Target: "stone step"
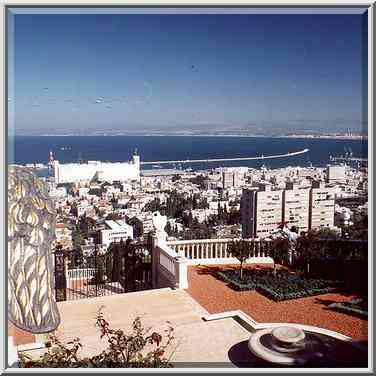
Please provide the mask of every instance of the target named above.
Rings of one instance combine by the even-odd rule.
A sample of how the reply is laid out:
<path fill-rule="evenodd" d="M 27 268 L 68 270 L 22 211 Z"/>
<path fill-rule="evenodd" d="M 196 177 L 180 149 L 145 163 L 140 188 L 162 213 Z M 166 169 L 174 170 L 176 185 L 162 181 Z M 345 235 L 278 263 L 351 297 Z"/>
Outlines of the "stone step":
<path fill-rule="evenodd" d="M 175 329 L 181 325 L 201 322 L 201 319 L 197 315 L 186 312 L 182 312 L 167 316 L 160 316 L 154 317 L 150 315 L 147 317 L 141 318 L 141 322 L 144 328 L 151 328 L 152 331 L 163 331 L 171 325 Z M 97 332 L 99 337 L 100 329 L 97 327 L 91 326 L 86 324 L 87 325 L 62 325 L 57 332 L 59 336 L 62 335 L 67 338 L 71 339 L 77 336 L 83 338 L 88 335 L 93 335 L 93 333 Z M 133 320 L 125 318 L 114 320 L 109 321 L 112 328 L 115 329 L 120 329 L 130 333 Z M 165 322 L 169 320 L 169 323 Z"/>

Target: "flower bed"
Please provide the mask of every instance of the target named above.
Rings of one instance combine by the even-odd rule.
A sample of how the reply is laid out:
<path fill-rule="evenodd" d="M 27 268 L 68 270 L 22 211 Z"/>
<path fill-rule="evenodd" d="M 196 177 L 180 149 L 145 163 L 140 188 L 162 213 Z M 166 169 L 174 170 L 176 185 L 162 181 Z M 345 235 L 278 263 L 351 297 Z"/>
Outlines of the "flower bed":
<path fill-rule="evenodd" d="M 261 294 L 275 301 L 280 301 L 305 297 L 333 292 L 336 292 L 343 283 L 339 281 L 332 281 L 320 279 L 307 279 L 286 271 L 276 271 L 276 273 L 270 270 L 243 270 L 243 280 L 240 280 L 239 270 L 225 270 L 217 273 L 217 277 L 227 283 L 232 288 L 239 291 L 250 290 L 255 290 Z"/>

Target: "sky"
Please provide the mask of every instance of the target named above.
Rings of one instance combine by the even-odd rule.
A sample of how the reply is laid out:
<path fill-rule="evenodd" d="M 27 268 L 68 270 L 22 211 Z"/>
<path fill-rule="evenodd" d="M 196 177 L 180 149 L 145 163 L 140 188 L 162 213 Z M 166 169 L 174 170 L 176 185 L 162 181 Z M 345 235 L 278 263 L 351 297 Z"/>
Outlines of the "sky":
<path fill-rule="evenodd" d="M 214 125 L 228 127 L 255 127 L 261 129 L 280 125 L 331 129 L 344 126 L 360 130 L 363 112 L 362 95 L 366 90 L 362 74 L 366 61 L 362 44 L 366 43 L 366 36 L 362 31 L 362 15 L 314 15 L 206 14 L 16 14 L 13 19 L 9 56 L 9 115 L 16 133 L 26 133 L 38 130 L 51 133 L 74 129 L 100 130 L 119 129 L 123 130 L 204 128 Z"/>

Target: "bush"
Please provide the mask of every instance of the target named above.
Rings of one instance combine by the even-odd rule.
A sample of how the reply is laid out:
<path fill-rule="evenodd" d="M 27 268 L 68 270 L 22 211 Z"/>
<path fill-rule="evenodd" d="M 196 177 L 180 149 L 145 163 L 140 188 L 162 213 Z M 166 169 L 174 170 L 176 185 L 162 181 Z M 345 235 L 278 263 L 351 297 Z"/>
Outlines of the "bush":
<path fill-rule="evenodd" d="M 142 326 L 140 318 L 136 318 L 132 325 L 132 330 L 131 334 L 127 334 L 122 330 L 116 330 L 111 328 L 109 323 L 104 318 L 100 309 L 96 318 L 96 325 L 100 330 L 100 339 L 105 338 L 108 343 L 108 348 L 97 355 L 87 358 L 80 358 L 78 353 L 82 346 L 78 338 L 76 338 L 66 344 L 61 343 L 55 335 L 51 335 L 47 347 L 47 352 L 37 360 L 32 360 L 28 355 L 20 354 L 20 368 L 27 368 L 128 368 L 132 367 L 137 368 L 162 368 L 173 367 L 168 358 L 164 357 L 166 349 L 174 338 L 172 334 L 173 330 L 171 326 L 165 330 L 167 338 L 166 342 L 162 345 L 163 338 L 159 333 L 153 332 L 148 336 L 149 330 L 145 330 Z M 151 348 L 147 351 L 148 346 Z"/>
<path fill-rule="evenodd" d="M 353 302 L 349 301 L 351 302 L 345 302 L 333 303 L 329 305 L 329 308 L 336 311 L 352 315 L 353 316 L 358 317 L 364 319 L 364 318 L 368 318 L 368 312 L 367 308 L 365 304 L 361 305 L 354 301 Z"/>

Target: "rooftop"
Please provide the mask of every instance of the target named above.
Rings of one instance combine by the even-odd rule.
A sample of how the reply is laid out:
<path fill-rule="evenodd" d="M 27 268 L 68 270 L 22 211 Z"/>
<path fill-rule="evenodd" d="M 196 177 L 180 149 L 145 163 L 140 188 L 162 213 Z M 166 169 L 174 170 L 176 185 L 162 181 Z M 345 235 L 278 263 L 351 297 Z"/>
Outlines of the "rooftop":
<path fill-rule="evenodd" d="M 123 221 L 121 220 L 106 220 L 105 223 L 109 228 L 113 230 L 118 229 L 120 229 L 126 227 L 132 227 Z"/>

